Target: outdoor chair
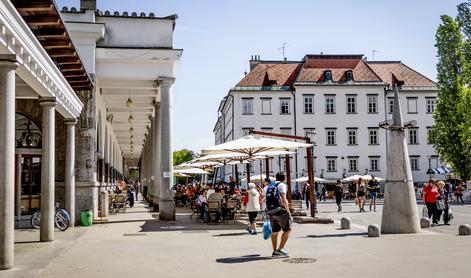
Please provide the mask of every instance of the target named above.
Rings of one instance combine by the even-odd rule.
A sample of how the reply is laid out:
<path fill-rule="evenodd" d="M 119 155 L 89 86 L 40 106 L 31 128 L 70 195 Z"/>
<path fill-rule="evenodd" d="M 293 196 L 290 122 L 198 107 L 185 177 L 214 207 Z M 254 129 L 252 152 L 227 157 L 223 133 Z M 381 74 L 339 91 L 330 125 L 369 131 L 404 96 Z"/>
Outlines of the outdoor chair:
<path fill-rule="evenodd" d="M 302 201 L 300 200 L 291 200 L 290 207 L 293 216 L 300 216 L 304 214 L 306 214 L 302 212 Z"/>
<path fill-rule="evenodd" d="M 221 202 L 218 200 L 209 200 L 208 203 L 208 212 L 209 216 L 208 219 L 208 223 L 210 223 L 213 219 L 215 220 L 219 218 L 221 218 L 222 213 L 221 206 Z"/>

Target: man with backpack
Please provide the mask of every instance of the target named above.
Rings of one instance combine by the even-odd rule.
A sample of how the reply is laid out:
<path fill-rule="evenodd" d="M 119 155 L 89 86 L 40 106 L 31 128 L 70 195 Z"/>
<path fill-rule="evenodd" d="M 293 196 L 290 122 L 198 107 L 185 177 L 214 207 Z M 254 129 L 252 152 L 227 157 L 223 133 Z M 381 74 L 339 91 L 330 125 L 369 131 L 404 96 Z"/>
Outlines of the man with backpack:
<path fill-rule="evenodd" d="M 285 175 L 279 172 L 276 176 L 276 181 L 269 184 L 271 185 L 264 188 L 265 192 L 266 208 L 269 217 L 272 230 L 271 238 L 273 250 L 272 257 L 282 256 L 288 256 L 288 253 L 283 249 L 289 237 L 290 231 L 291 231 L 292 219 L 287 198 L 287 187 L 285 183 Z M 282 232 L 280 245 L 278 247 L 278 234 L 281 230 Z"/>

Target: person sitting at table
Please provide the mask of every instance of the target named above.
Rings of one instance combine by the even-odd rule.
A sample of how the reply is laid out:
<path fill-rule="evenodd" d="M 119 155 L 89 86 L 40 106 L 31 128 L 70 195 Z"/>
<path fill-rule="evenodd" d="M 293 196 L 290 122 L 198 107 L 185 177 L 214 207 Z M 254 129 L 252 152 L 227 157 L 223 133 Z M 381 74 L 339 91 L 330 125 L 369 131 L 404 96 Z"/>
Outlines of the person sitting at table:
<path fill-rule="evenodd" d="M 206 210 L 208 201 L 207 196 L 207 191 L 205 188 L 204 190 L 200 192 L 200 194 L 197 199 L 196 201 L 198 208 L 199 206 L 200 211 L 200 215 L 201 219 L 204 219 L 205 211 Z"/>

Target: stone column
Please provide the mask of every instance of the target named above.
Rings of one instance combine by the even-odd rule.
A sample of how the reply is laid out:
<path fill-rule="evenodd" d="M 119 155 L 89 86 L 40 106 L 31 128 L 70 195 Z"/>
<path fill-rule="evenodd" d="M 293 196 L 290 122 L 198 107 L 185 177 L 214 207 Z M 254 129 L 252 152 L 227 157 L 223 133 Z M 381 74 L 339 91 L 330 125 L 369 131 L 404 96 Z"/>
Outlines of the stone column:
<path fill-rule="evenodd" d="M 21 166 L 22 168 L 21 159 L 21 154 L 16 154 L 16 174 L 15 181 L 16 185 L 15 186 L 15 208 L 16 212 L 15 213 L 17 217 L 17 221 L 18 225 L 17 228 L 20 228 L 21 208 L 21 183 L 22 171 Z"/>
<path fill-rule="evenodd" d="M 173 123 L 172 118 L 173 114 L 172 99 L 172 85 L 175 79 L 173 78 L 159 78 L 161 98 L 161 105 L 159 121 L 160 121 L 161 147 L 160 159 L 161 161 L 161 173 L 162 185 L 160 194 L 159 217 L 160 220 L 175 220 L 175 215 L 176 211 L 174 199 L 173 184 L 173 165 L 172 142 L 172 137 Z"/>
<path fill-rule="evenodd" d="M 55 192 L 55 114 L 55 107 L 56 103 L 55 98 L 41 98 L 39 101 L 43 109 L 42 112 L 42 149 L 41 172 L 41 204 L 40 209 L 41 213 L 40 230 L 40 241 L 44 242 L 53 241 L 54 239 L 54 216 L 55 208 L 54 204 Z"/>
<path fill-rule="evenodd" d="M 155 155 L 155 147 L 154 149 L 155 141 L 155 117 L 150 117 L 151 126 L 149 132 L 149 141 L 148 148 L 149 146 L 148 153 L 150 154 L 149 159 L 149 168 L 150 170 L 149 175 L 150 177 L 148 190 L 149 194 L 149 208 L 153 208 L 155 207 L 154 203 L 154 199 L 156 179 L 155 167 L 156 163 Z"/>
<path fill-rule="evenodd" d="M 0 55 L 0 224 L 0 270 L 12 268 L 14 264 L 14 207 L 15 193 L 14 191 L 15 169 L 15 71 L 18 66 L 15 55 Z"/>
<path fill-rule="evenodd" d="M 160 144 L 161 140 L 160 135 L 160 123 L 159 119 L 160 113 L 160 103 L 156 101 L 154 104 L 155 106 L 154 128 L 153 135 L 153 171 L 155 179 L 153 181 L 154 185 L 153 186 L 153 191 L 154 201 L 153 199 L 154 207 L 154 211 L 158 211 L 159 209 L 161 186 L 160 162 L 160 158 L 161 148 Z"/>
<path fill-rule="evenodd" d="M 67 119 L 63 122 L 66 126 L 67 139 L 66 144 L 65 169 L 65 210 L 69 213 L 70 217 L 70 226 L 73 227 L 75 223 L 75 147 L 75 131 L 76 119 Z"/>

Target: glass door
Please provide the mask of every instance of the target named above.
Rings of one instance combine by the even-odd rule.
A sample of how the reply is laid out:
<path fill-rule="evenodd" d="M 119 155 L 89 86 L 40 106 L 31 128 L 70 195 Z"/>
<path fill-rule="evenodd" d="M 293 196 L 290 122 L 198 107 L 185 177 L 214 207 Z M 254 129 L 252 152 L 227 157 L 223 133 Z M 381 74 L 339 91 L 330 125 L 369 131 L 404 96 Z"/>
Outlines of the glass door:
<path fill-rule="evenodd" d="M 22 214 L 31 214 L 35 212 L 33 211 L 39 210 L 40 206 L 41 180 L 41 157 L 36 155 L 21 155 L 21 204 Z"/>

